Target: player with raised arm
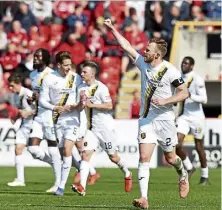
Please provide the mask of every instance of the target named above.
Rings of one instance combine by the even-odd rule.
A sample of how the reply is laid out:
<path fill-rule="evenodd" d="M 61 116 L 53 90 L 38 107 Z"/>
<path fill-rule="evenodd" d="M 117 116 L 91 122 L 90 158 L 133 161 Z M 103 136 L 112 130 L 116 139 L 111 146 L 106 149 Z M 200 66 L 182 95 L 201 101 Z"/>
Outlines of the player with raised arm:
<path fill-rule="evenodd" d="M 86 134 L 84 138 L 84 144 L 82 155 L 82 159 L 80 167 L 80 184 L 72 184 L 72 190 L 80 195 L 84 196 L 86 193 L 86 184 L 89 172 L 89 162 L 92 155 L 99 145 L 103 148 L 103 149 L 108 155 L 111 161 L 117 165 L 121 169 L 124 174 L 125 180 L 125 191 L 130 192 L 132 188 L 132 174 L 125 165 L 121 158 L 119 156 L 116 149 L 116 137 L 114 131 L 114 121 L 112 116 L 110 112 L 113 108 L 112 101 L 109 92 L 108 88 L 102 83 L 95 79 L 96 73 L 98 69 L 98 65 L 92 61 L 88 61 L 83 64 L 83 68 L 81 74 L 82 78 L 86 82 L 80 85 L 78 93 L 82 96 L 86 96 L 81 98 L 86 100 L 82 102 L 85 106 L 86 115 L 87 117 L 88 129 Z"/>
<path fill-rule="evenodd" d="M 54 195 L 62 196 L 64 193 L 65 185 L 67 181 L 71 167 L 72 163 L 72 150 L 75 143 L 78 138 L 79 130 L 79 125 L 80 111 L 79 107 L 82 107 L 78 104 L 77 97 L 77 88 L 82 82 L 81 77 L 77 74 L 70 71 L 71 69 L 72 62 L 70 53 L 66 51 L 61 51 L 56 54 L 55 58 L 57 66 L 57 70 L 50 74 L 46 76 L 43 82 L 42 89 L 40 93 L 40 102 L 41 106 L 53 112 L 53 120 L 55 127 L 56 132 L 56 136 L 59 142 L 59 148 L 63 148 L 63 160 L 61 176 L 61 180 L 58 186 L 58 188 Z"/>
<path fill-rule="evenodd" d="M 32 131 L 30 135 L 30 139 L 28 149 L 34 158 L 39 159 L 51 165 L 54 171 L 55 179 L 54 186 L 47 190 L 46 192 L 55 192 L 57 189 L 60 182 L 61 176 L 61 158 L 60 153 L 58 149 L 57 144 L 53 123 L 52 118 L 52 110 L 47 110 L 39 105 L 39 102 L 38 102 L 40 90 L 42 89 L 42 83 L 44 79 L 47 75 L 55 71 L 47 66 L 50 64 L 50 54 L 48 50 L 41 48 L 36 50 L 34 54 L 33 63 L 33 68 L 35 69 L 30 75 L 32 89 L 35 95 L 34 99 L 36 103 L 36 110 L 32 126 Z M 40 143 L 43 139 L 47 140 L 48 146 L 48 153 L 44 151 L 42 147 L 40 147 Z M 60 111 L 60 106 L 56 108 Z"/>
<path fill-rule="evenodd" d="M 167 43 L 162 39 L 157 39 L 155 38 L 150 40 L 144 52 L 145 54 L 143 58 L 115 28 L 112 24 L 110 19 L 106 19 L 104 23 L 111 31 L 120 45 L 123 49 L 135 63 L 135 64 L 141 72 L 141 104 L 138 135 L 139 151 L 140 158 L 138 168 L 138 178 L 141 197 L 133 201 L 133 205 L 140 208 L 145 209 L 149 207 L 148 200 L 148 185 L 150 172 L 149 171 L 149 164 L 156 144 L 159 143 L 164 153 L 166 161 L 175 168 L 179 176 L 179 194 L 181 198 L 187 197 L 189 190 L 188 174 L 183 165 L 181 158 L 176 155 L 175 148 L 178 140 L 177 137 L 175 122 L 175 116 L 172 106 L 177 102 L 185 100 L 188 96 L 188 92 L 180 73 L 173 65 L 163 59 L 167 51 Z M 176 89 L 177 93 L 175 95 L 174 93 Z"/>
<path fill-rule="evenodd" d="M 30 90 L 22 86 L 22 80 L 21 76 L 16 73 L 13 73 L 8 79 L 9 84 L 9 88 L 15 95 L 15 100 L 16 106 L 19 110 L 19 115 L 21 116 L 22 120 L 20 127 L 16 133 L 15 146 L 15 160 L 16 172 L 17 176 L 13 182 L 9 182 L 7 186 L 25 186 L 24 165 L 24 160 L 22 154 L 25 147 L 27 146 L 31 129 L 31 127 L 33 119 L 31 115 L 34 114 L 34 107 L 30 104 L 29 104 L 27 100 L 31 97 L 33 96 L 33 92 Z M 22 114 L 26 112 L 30 112 L 30 117 L 27 117 Z"/>
<path fill-rule="evenodd" d="M 203 111 L 202 104 L 207 104 L 207 95 L 204 81 L 197 73 L 193 71 L 193 69 L 195 62 L 193 58 L 189 56 L 183 58 L 181 65 L 182 75 L 188 89 L 189 93 L 189 97 L 184 101 L 179 103 L 179 108 L 178 112 L 177 125 L 178 145 L 176 147 L 176 152 L 178 156 L 182 159 L 183 163 L 189 174 L 190 177 L 195 170 L 196 170 L 191 163 L 189 158 L 183 148 L 183 141 L 186 134 L 190 133 L 194 136 L 195 140 L 195 146 L 200 159 L 201 167 L 201 175 L 200 184 L 205 185 L 208 180 L 208 170 L 205 151 L 204 150 L 204 139 L 203 141 L 205 130 L 205 116 Z"/>

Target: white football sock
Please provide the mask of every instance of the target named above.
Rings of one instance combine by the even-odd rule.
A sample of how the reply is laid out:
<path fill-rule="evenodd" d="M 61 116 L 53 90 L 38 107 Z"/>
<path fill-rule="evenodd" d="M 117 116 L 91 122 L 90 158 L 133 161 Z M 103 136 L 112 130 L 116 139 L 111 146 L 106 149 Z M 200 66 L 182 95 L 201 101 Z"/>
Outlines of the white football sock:
<path fill-rule="evenodd" d="M 62 163 L 60 153 L 58 147 L 48 147 L 48 150 L 52 160 L 52 166 L 54 173 L 55 178 L 55 182 L 54 185 L 58 187 L 60 183 L 61 179 L 61 169 Z"/>
<path fill-rule="evenodd" d="M 209 171 L 207 166 L 206 168 L 201 168 L 201 177 L 206 178 L 208 178 Z"/>
<path fill-rule="evenodd" d="M 15 158 L 16 171 L 17 175 L 17 179 L 22 182 L 24 183 L 25 182 L 24 179 L 25 181 L 24 174 L 24 165 L 22 157 L 22 155 L 16 155 Z"/>
<path fill-rule="evenodd" d="M 183 159 L 183 164 L 186 170 L 190 170 L 194 167 L 193 166 L 188 156 L 187 155 L 184 161 Z"/>
<path fill-rule="evenodd" d="M 120 159 L 120 160 L 117 164 L 118 166 L 125 175 L 125 178 L 130 176 L 130 172 L 127 167 L 126 167 L 124 162 Z"/>
<path fill-rule="evenodd" d="M 180 157 L 176 155 L 176 157 L 174 163 L 172 164 L 176 170 L 179 176 L 185 176 L 187 172 L 186 171 L 183 165 L 182 161 Z"/>
<path fill-rule="evenodd" d="M 94 167 L 90 162 L 89 164 L 89 174 L 91 175 L 95 175 L 96 173 L 96 171 Z"/>
<path fill-rule="evenodd" d="M 89 162 L 85 161 L 81 161 L 80 170 L 80 183 L 84 189 L 86 189 L 86 185 L 89 172 Z"/>
<path fill-rule="evenodd" d="M 139 162 L 138 171 L 138 179 L 139 185 L 141 196 L 142 197 L 146 199 L 148 198 L 148 186 L 150 173 L 149 166 L 149 162 Z"/>
<path fill-rule="evenodd" d="M 68 157 L 65 157 L 64 155 L 63 160 L 62 168 L 61 181 L 59 187 L 63 189 L 65 188 L 65 185 L 67 181 L 71 167 L 72 163 L 72 156 Z"/>
<path fill-rule="evenodd" d="M 72 152 L 72 164 L 79 172 L 81 160 L 81 157 L 76 147 L 74 145 Z"/>

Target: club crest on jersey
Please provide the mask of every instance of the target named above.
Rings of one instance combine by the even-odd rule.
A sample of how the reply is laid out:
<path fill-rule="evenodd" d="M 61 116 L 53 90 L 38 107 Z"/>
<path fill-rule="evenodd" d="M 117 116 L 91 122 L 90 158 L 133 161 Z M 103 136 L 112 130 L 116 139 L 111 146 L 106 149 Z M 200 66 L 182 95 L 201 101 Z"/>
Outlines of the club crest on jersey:
<path fill-rule="evenodd" d="M 88 144 L 88 142 L 84 142 L 84 143 L 85 148 Z"/>
<path fill-rule="evenodd" d="M 146 133 L 141 133 L 141 138 L 144 139 L 146 138 Z"/>

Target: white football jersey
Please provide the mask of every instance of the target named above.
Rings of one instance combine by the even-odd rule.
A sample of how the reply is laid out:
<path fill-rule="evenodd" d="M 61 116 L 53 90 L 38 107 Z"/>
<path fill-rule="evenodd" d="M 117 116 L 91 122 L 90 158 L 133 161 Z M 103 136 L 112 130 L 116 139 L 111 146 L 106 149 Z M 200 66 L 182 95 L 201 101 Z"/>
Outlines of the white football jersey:
<path fill-rule="evenodd" d="M 160 106 L 156 105 L 151 102 L 152 98 L 160 98 L 165 99 L 171 97 L 175 92 L 175 88 L 180 85 L 184 83 L 183 79 L 181 78 L 181 74 L 179 70 L 175 68 L 172 64 L 164 60 L 162 63 L 155 67 L 152 67 L 151 64 L 145 62 L 144 57 L 138 54 L 135 61 L 135 65 L 138 67 L 141 72 L 141 101 L 140 118 L 158 119 L 165 120 L 175 120 L 175 114 L 173 110 L 173 105 L 169 104 L 164 106 Z"/>
<path fill-rule="evenodd" d="M 39 71 L 35 70 L 30 74 L 31 83 L 32 91 L 39 94 L 41 89 L 42 89 L 42 84 L 45 77 L 49 74 L 55 71 L 47 66 L 42 72 L 37 72 Z M 39 121 L 37 122 L 40 122 L 52 124 L 52 112 L 51 110 L 47 110 L 40 106 L 38 102 L 36 112 L 37 112 L 35 118 L 33 118 Z"/>
<path fill-rule="evenodd" d="M 114 121 L 110 111 L 92 108 L 86 108 L 85 110 L 87 118 L 88 128 L 88 129 L 92 129 L 99 130 L 104 128 L 105 127 L 110 129 L 114 129 Z M 81 91 L 84 90 L 87 96 L 93 104 L 100 104 L 110 102 L 112 101 L 109 92 L 108 88 L 101 82 L 96 80 L 95 84 L 89 86 L 85 83 L 83 83 L 79 86 L 78 91 L 78 96 L 79 96 Z"/>
<path fill-rule="evenodd" d="M 24 87 L 21 87 L 21 89 L 19 93 L 20 94 L 14 94 L 14 98 L 16 106 L 19 109 L 23 109 L 29 111 L 33 110 L 34 108 L 34 106 L 29 105 L 27 99 L 30 97 L 32 97 L 33 93 L 32 91 Z M 24 119 L 22 119 L 22 124 L 25 125 L 30 125 L 32 121 L 33 117 L 31 115 L 31 117 Z"/>
<path fill-rule="evenodd" d="M 57 72 L 59 71 L 54 71 L 54 72 L 46 76 L 44 80 L 42 85 L 42 89 L 40 92 L 40 105 L 47 109 L 52 110 L 53 110 L 54 106 L 58 105 L 62 106 L 67 105 L 71 105 L 78 104 L 77 97 L 77 88 L 82 82 L 82 81 L 81 77 L 77 74 L 70 71 L 65 77 L 63 77 Z M 66 120 L 73 119 L 75 118 L 79 123 L 79 110 L 76 109 L 71 112 L 67 112 L 60 115 L 54 116 L 55 124 L 59 120 Z"/>
<path fill-rule="evenodd" d="M 190 97 L 188 98 L 183 102 L 178 103 L 178 115 L 181 116 L 191 117 L 202 118 L 204 119 L 205 117 L 202 106 L 202 103 L 206 103 L 207 101 L 207 95 L 204 81 L 196 72 L 192 71 L 186 74 L 182 74 L 182 76 L 185 82 L 190 94 Z"/>

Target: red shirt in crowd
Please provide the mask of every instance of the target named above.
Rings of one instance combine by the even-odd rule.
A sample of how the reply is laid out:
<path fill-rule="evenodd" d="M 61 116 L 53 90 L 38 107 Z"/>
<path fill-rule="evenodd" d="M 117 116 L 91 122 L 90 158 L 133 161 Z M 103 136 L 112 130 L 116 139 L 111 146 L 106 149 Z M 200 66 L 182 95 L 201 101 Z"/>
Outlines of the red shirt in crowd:
<path fill-rule="evenodd" d="M 17 47 L 24 43 L 25 43 L 26 46 L 28 42 L 28 36 L 25 30 L 21 30 L 21 31 L 17 33 L 13 32 L 12 31 L 8 32 L 7 37 L 9 42 L 15 44 Z"/>
<path fill-rule="evenodd" d="M 0 58 L 0 63 L 5 71 L 8 71 L 13 70 L 18 66 L 21 61 L 21 55 L 17 53 L 16 52 L 12 53 L 7 52 L 6 54 L 1 57 Z"/>
<path fill-rule="evenodd" d="M 77 65 L 82 62 L 85 58 L 85 46 L 79 42 L 77 41 L 72 45 L 71 45 L 67 43 L 62 43 L 57 50 L 57 52 L 60 51 L 69 51 L 72 55 L 72 61 Z"/>
<path fill-rule="evenodd" d="M 75 1 L 57 1 L 56 3 L 55 1 L 54 9 L 54 13 L 59 17 L 63 19 L 65 19 L 69 16 L 73 14 L 75 10 L 75 5 L 76 5 Z"/>

